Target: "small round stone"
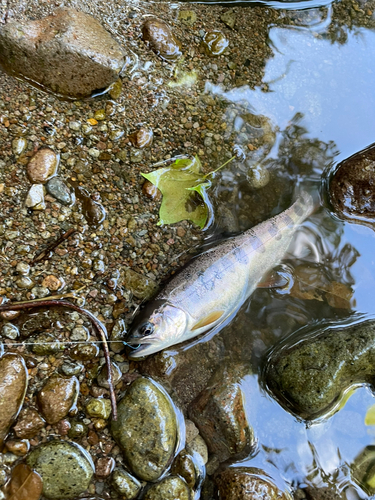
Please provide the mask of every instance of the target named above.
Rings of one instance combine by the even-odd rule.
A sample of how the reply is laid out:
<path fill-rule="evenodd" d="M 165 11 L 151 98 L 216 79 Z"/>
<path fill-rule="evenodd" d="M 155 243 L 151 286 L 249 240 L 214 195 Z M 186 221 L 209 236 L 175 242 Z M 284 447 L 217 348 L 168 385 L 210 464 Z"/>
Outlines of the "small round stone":
<path fill-rule="evenodd" d="M 42 148 L 36 152 L 29 162 L 27 168 L 27 173 L 29 178 L 32 183 L 37 184 L 43 184 L 47 182 L 50 178 L 56 174 L 57 169 L 59 161 L 59 157 L 54 151 L 49 148 Z"/>
<path fill-rule="evenodd" d="M 110 400 L 101 398 L 92 398 L 86 406 L 86 412 L 90 417 L 99 418 L 106 420 L 108 419 L 111 413 L 111 404 Z"/>
<path fill-rule="evenodd" d="M 80 327 L 75 327 L 72 331 L 70 338 L 71 341 L 87 341 L 89 338 L 89 334 L 90 336 L 88 329 L 82 326 L 78 326 Z"/>
<path fill-rule="evenodd" d="M 41 184 L 34 184 L 30 189 L 27 194 L 25 202 L 25 206 L 28 208 L 32 208 L 34 210 L 44 210 L 45 208 L 44 195 L 44 186 Z"/>
<path fill-rule="evenodd" d="M 142 28 L 142 32 L 143 40 L 149 43 L 152 50 L 163 59 L 169 62 L 174 62 L 182 55 L 181 50 L 181 45 L 178 39 L 174 35 L 168 24 L 159 19 L 151 18 L 152 19 L 147 19 Z"/>
<path fill-rule="evenodd" d="M 30 448 L 30 444 L 28 440 L 27 439 L 19 440 L 15 439 L 11 439 L 6 442 L 5 445 L 8 451 L 18 456 L 23 456 L 27 454 Z"/>
<path fill-rule="evenodd" d="M 61 371 L 64 375 L 68 376 L 72 376 L 77 375 L 82 372 L 83 367 L 84 366 L 78 363 L 74 363 L 67 360 L 66 360 L 61 367 Z"/>
<path fill-rule="evenodd" d="M 52 196 L 58 201 L 64 205 L 71 205 L 73 200 L 70 190 L 66 185 L 62 179 L 58 177 L 54 177 L 46 183 L 46 189 L 48 193 Z"/>
<path fill-rule="evenodd" d="M 62 287 L 62 283 L 60 279 L 53 275 L 48 275 L 43 279 L 42 286 L 49 289 L 51 291 L 57 291 Z"/>
<path fill-rule="evenodd" d="M 25 289 L 29 289 L 33 288 L 34 284 L 34 283 L 30 278 L 26 276 L 23 276 L 17 280 L 16 283 L 19 288 Z"/>
<path fill-rule="evenodd" d="M 99 373 L 97 377 L 98 385 L 105 388 L 109 388 L 108 377 L 108 369 L 106 364 L 104 364 L 100 369 Z M 117 365 L 116 363 L 112 362 L 111 364 L 111 368 L 113 384 L 115 385 L 120 381 L 122 374 L 122 373 L 120 369 Z"/>
<path fill-rule="evenodd" d="M 128 136 L 128 138 L 133 146 L 140 149 L 148 147 L 152 144 L 153 138 L 153 132 L 150 128 L 142 127 L 140 129 L 134 132 Z"/>
<path fill-rule="evenodd" d="M 23 275 L 25 275 L 29 274 L 30 270 L 30 265 L 24 262 L 19 262 L 16 267 L 17 272 L 18 272 Z"/>
<path fill-rule="evenodd" d="M 19 335 L 19 331 L 17 327 L 10 323 L 5 323 L 7 324 L 4 324 L 1 330 L 1 335 L 6 338 L 13 340 L 15 340 Z"/>
<path fill-rule="evenodd" d="M 150 181 L 146 180 L 143 185 L 142 188 L 142 193 L 147 197 L 156 201 L 159 201 L 162 197 L 161 191 L 153 184 Z"/>
<path fill-rule="evenodd" d="M 21 155 L 26 149 L 27 147 L 27 140 L 24 138 L 20 137 L 15 139 L 12 141 L 12 149 L 13 153 L 17 156 Z"/>
<path fill-rule="evenodd" d="M 169 476 L 164 479 L 160 482 L 152 486 L 147 492 L 143 500 L 190 500 L 190 492 L 188 487 L 185 481 L 181 478 L 177 476 Z"/>
<path fill-rule="evenodd" d="M 131 500 L 135 499 L 140 491 L 141 487 L 141 483 L 134 477 L 124 470 L 119 468 L 120 469 L 115 469 L 112 475 L 112 484 L 114 488 L 119 494 L 123 496 L 124 500 Z"/>
<path fill-rule="evenodd" d="M 43 494 L 47 499 L 58 500 L 75 498 L 85 491 L 88 487 L 94 472 L 94 467 L 91 459 L 84 449 L 77 444 L 66 441 L 55 440 L 41 445 L 33 450 L 26 459 L 27 464 L 41 476 L 43 481 Z"/>
<path fill-rule="evenodd" d="M 206 33 L 203 39 L 203 47 L 205 48 L 206 54 L 212 57 L 217 57 L 224 53 L 227 48 L 229 43 L 224 34 L 217 30 L 213 30 L 213 31 Z"/>
<path fill-rule="evenodd" d="M 70 428 L 67 433 L 70 438 L 80 438 L 87 435 L 88 430 L 88 426 L 82 422 L 77 421 L 73 421 Z"/>

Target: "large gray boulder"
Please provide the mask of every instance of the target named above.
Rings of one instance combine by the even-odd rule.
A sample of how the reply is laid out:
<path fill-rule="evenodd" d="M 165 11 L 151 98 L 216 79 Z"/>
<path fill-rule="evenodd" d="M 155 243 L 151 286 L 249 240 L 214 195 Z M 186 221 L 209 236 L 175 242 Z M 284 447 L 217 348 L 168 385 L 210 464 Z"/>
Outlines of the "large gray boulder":
<path fill-rule="evenodd" d="M 100 24 L 97 20 L 90 15 L 71 8 L 59 8 L 52 14 L 40 20 L 24 22 L 11 22 L 0 28 L 0 64 L 11 74 L 22 77 L 43 88 L 63 96 L 75 98 L 88 97 L 96 91 L 106 88 L 117 80 L 125 61 L 123 49 Z"/>

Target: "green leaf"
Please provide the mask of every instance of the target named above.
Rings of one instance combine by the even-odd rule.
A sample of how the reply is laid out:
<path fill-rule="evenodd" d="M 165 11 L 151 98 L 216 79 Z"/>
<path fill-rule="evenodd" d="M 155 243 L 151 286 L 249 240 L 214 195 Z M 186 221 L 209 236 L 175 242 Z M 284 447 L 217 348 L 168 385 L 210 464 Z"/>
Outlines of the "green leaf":
<path fill-rule="evenodd" d="M 196 224 L 201 228 L 205 227 L 211 206 L 206 190 L 211 184 L 204 176 L 201 172 L 201 164 L 197 155 L 194 159 L 184 158 L 176 160 L 172 165 L 159 169 L 147 174 L 141 174 L 161 191 L 163 197 L 159 213 L 160 219 L 157 225 L 170 224 L 184 220 L 190 220 Z"/>

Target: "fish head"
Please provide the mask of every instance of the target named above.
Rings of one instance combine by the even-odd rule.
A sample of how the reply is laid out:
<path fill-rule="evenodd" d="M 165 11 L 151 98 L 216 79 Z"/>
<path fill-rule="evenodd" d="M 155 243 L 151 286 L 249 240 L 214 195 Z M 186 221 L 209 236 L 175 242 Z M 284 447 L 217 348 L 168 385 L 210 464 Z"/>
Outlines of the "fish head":
<path fill-rule="evenodd" d="M 140 344 L 140 346 L 129 356 L 133 359 L 142 357 L 159 351 L 184 340 L 184 335 L 187 329 L 188 320 L 187 315 L 183 310 L 164 301 L 155 301 L 151 304 L 152 311 L 150 314 L 150 306 L 145 308 L 136 318 L 130 330 L 130 337 L 126 342 L 130 344 Z"/>

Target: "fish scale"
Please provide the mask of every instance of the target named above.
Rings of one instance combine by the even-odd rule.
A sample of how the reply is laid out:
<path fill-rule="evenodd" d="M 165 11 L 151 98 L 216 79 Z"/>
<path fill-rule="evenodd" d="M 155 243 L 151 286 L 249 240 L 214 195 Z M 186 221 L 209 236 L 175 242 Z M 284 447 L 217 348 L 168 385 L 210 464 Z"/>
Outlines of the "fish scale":
<path fill-rule="evenodd" d="M 297 228 L 314 210 L 313 198 L 307 193 L 301 193 L 293 205 L 283 212 L 265 221 L 237 236 L 220 243 L 196 258 L 184 269 L 178 273 L 156 297 L 154 310 L 151 302 L 147 308 L 148 317 L 142 318 L 142 314 L 137 320 L 130 341 L 143 344 L 131 354 L 133 358 L 147 355 L 196 336 L 217 326 L 235 313 L 252 293 L 265 275 L 281 262 L 289 247 Z M 142 336 L 142 327 L 147 334 Z"/>

